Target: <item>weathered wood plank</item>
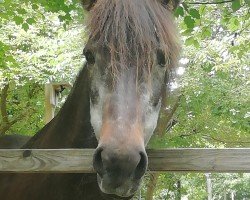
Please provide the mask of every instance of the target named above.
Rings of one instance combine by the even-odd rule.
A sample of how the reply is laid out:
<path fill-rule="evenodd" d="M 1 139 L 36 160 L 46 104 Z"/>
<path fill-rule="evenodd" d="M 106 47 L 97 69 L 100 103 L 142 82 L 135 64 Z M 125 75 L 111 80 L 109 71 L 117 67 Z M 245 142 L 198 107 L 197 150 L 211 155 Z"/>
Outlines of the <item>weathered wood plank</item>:
<path fill-rule="evenodd" d="M 250 172 L 250 148 L 238 148 L 234 149 L 172 149 L 152 150 L 148 150 L 149 162 L 149 171 L 164 171 L 187 172 Z M 0 149 L 0 173 L 79 173 L 93 173 L 94 171 L 92 167 L 92 157 L 95 149 L 34 149 L 30 150 L 10 149 Z"/>
<path fill-rule="evenodd" d="M 30 172 L 35 173 L 39 172 L 40 173 L 56 173 L 54 172 L 61 173 L 89 173 L 94 172 L 92 165 L 92 158 L 94 150 L 92 149 L 38 149 L 26 150 L 14 149 L 4 150 L 0 149 L 0 172 L 19 172 L 26 173 Z"/>
<path fill-rule="evenodd" d="M 149 169 L 153 171 L 166 171 L 201 172 L 250 172 L 250 148 L 246 148 L 216 149 L 190 149 L 173 149 L 159 150 L 149 151 L 148 155 L 150 160 L 149 165 Z"/>

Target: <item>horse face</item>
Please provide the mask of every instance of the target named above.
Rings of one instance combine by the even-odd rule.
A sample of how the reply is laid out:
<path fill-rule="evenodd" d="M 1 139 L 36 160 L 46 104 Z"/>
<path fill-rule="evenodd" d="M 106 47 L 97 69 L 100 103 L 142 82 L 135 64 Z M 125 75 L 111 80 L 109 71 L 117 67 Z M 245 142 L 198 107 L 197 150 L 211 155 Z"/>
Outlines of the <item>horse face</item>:
<path fill-rule="evenodd" d="M 132 196 L 138 188 L 147 168 L 148 159 L 145 151 L 145 147 L 153 133 L 157 123 L 162 100 L 162 92 L 165 88 L 166 82 L 165 78 L 167 73 L 174 63 L 177 52 L 177 47 L 175 39 L 175 35 L 171 33 L 171 28 L 173 24 L 164 22 L 164 20 L 170 17 L 164 13 L 168 11 L 163 8 L 161 4 L 153 0 L 121 1 L 98 0 L 91 13 L 90 28 L 90 38 L 84 49 L 84 53 L 87 63 L 91 83 L 90 90 L 90 108 L 91 122 L 98 142 L 98 146 L 95 152 L 93 160 L 93 166 L 97 173 L 98 184 L 103 193 L 124 197 Z M 93 4 L 87 4 L 89 10 Z"/>
<path fill-rule="evenodd" d="M 99 144 L 94 157 L 94 167 L 98 174 L 98 179 L 101 190 L 105 193 L 115 194 L 121 196 L 130 196 L 136 191 L 140 181 L 147 168 L 147 156 L 145 150 L 145 146 L 148 142 L 156 126 L 161 104 L 162 93 L 165 83 L 165 75 L 166 71 L 165 62 L 165 57 L 161 51 L 155 52 L 153 65 L 150 73 L 146 70 L 139 76 L 137 72 L 137 66 L 129 66 L 123 69 L 117 74 L 114 81 L 114 74 L 109 68 L 109 54 L 100 47 L 94 49 L 90 42 L 86 47 L 84 51 L 87 61 L 87 65 L 91 79 L 90 106 L 91 122 L 95 132 Z"/>

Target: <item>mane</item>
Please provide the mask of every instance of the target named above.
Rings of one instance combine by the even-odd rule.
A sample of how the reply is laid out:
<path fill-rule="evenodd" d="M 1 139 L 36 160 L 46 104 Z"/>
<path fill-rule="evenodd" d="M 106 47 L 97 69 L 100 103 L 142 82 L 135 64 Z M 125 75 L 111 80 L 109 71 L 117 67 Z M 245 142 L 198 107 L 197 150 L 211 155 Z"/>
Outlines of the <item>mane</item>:
<path fill-rule="evenodd" d="M 99 45 L 108 49 L 110 53 L 110 65 L 112 72 L 116 73 L 120 71 L 123 67 L 127 67 L 136 65 L 139 71 L 144 70 L 145 67 L 150 71 L 153 65 L 155 53 L 158 49 L 162 50 L 165 54 L 168 69 L 171 70 L 176 66 L 178 59 L 180 50 L 178 36 L 172 16 L 171 11 L 156 0 L 98 0 L 90 12 L 87 26 L 90 33 L 90 39 L 96 41 Z"/>

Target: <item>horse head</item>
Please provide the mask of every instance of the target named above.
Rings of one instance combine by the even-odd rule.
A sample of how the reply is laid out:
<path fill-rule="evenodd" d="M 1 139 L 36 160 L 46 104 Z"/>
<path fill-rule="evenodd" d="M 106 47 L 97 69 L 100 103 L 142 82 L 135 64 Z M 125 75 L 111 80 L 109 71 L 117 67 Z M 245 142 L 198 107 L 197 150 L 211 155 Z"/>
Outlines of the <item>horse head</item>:
<path fill-rule="evenodd" d="M 82 3 L 85 9 L 89 11 L 87 23 L 87 28 L 89 32 L 89 39 L 84 49 L 84 53 L 86 60 L 86 66 L 89 72 L 90 82 L 90 108 L 91 122 L 98 142 L 98 146 L 95 152 L 93 160 L 93 166 L 97 173 L 98 184 L 103 193 L 124 197 L 132 196 L 139 187 L 141 180 L 147 169 L 148 160 L 145 148 L 156 127 L 166 85 L 169 80 L 170 75 L 177 63 L 180 49 L 178 39 L 172 17 L 172 10 L 177 6 L 177 1 L 161 0 L 83 0 Z"/>

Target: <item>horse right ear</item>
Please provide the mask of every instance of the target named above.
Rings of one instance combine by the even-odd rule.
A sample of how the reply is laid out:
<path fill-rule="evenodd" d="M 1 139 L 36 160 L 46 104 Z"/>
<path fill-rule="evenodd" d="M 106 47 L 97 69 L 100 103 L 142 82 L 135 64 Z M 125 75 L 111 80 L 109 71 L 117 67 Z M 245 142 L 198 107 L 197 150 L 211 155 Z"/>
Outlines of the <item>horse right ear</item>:
<path fill-rule="evenodd" d="M 93 7 L 97 0 L 81 0 L 82 5 L 85 10 L 90 11 L 92 7 Z"/>

